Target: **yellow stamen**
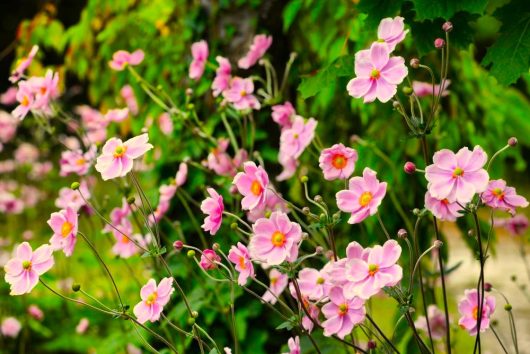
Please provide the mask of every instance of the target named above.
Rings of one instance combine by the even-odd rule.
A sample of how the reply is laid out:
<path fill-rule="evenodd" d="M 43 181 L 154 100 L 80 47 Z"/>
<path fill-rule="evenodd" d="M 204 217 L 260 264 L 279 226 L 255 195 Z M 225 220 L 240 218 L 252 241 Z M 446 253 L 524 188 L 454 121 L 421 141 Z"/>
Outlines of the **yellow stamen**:
<path fill-rule="evenodd" d="M 276 247 L 282 247 L 286 242 L 286 238 L 284 234 L 283 233 L 279 231 L 275 231 L 272 235 L 271 240 L 272 244 Z"/>
<path fill-rule="evenodd" d="M 67 237 L 71 232 L 73 228 L 73 225 L 69 222 L 64 222 L 61 228 L 61 233 L 62 237 Z"/>
<path fill-rule="evenodd" d="M 456 167 L 453 172 L 452 177 L 454 178 L 458 177 L 462 177 L 464 174 L 464 170 L 459 167 Z"/>
<path fill-rule="evenodd" d="M 380 78 L 380 71 L 374 68 L 371 72 L 371 76 L 370 74 L 371 79 L 372 79 L 376 80 Z"/>
<path fill-rule="evenodd" d="M 376 264 L 371 264 L 368 266 L 368 270 L 369 276 L 373 276 L 372 277 L 378 272 L 379 268 L 380 267 Z"/>
<path fill-rule="evenodd" d="M 343 169 L 346 165 L 348 160 L 347 159 L 344 155 L 341 154 L 337 154 L 332 157 L 332 164 L 335 168 L 339 169 Z"/>
<path fill-rule="evenodd" d="M 252 194 L 256 196 L 258 196 L 262 193 L 263 189 L 260 183 L 256 180 L 254 180 L 251 185 L 250 189 Z"/>
<path fill-rule="evenodd" d="M 362 193 L 359 199 L 359 203 L 361 207 L 365 207 L 370 203 L 373 198 L 373 197 L 372 193 L 367 191 Z"/>
<path fill-rule="evenodd" d="M 158 296 L 157 292 L 154 292 L 148 296 L 145 302 L 146 302 L 147 305 L 151 305 L 154 304 Z"/>
<path fill-rule="evenodd" d="M 346 315 L 348 312 L 349 308 L 348 304 L 344 303 L 346 304 L 343 304 L 339 305 L 339 315 L 342 316 Z"/>
<path fill-rule="evenodd" d="M 113 156 L 115 157 L 113 158 L 119 158 L 123 156 L 127 150 L 127 146 L 121 145 L 116 148 Z"/>

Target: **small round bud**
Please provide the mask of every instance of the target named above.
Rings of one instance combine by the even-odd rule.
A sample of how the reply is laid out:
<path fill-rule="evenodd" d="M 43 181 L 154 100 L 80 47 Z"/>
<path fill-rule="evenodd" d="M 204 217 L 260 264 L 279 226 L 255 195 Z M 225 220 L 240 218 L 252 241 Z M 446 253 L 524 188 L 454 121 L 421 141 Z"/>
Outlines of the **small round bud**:
<path fill-rule="evenodd" d="M 301 234 L 301 238 L 304 240 L 308 239 L 309 236 L 308 233 L 304 232 Z"/>
<path fill-rule="evenodd" d="M 442 25 L 442 27 L 443 31 L 447 32 L 451 32 L 453 28 L 453 24 L 451 22 L 447 21 Z"/>
<path fill-rule="evenodd" d="M 189 96 L 193 95 L 193 89 L 189 88 L 187 88 L 185 92 L 187 96 Z"/>
<path fill-rule="evenodd" d="M 484 285 L 484 289 L 486 292 L 490 292 L 492 289 L 492 284 L 487 282 Z"/>
<path fill-rule="evenodd" d="M 193 317 L 189 317 L 191 318 L 188 318 L 187 322 L 190 326 L 191 325 L 195 324 L 195 319 Z"/>
<path fill-rule="evenodd" d="M 360 142 L 361 140 L 360 136 L 356 134 L 355 134 L 351 136 L 350 139 L 351 142 L 354 143 Z"/>
<path fill-rule="evenodd" d="M 71 185 L 71 189 L 74 190 L 78 190 L 80 186 L 80 183 L 78 182 L 73 182 Z"/>
<path fill-rule="evenodd" d="M 493 326 L 497 326 L 498 325 L 498 321 L 494 319 L 494 320 L 491 321 L 491 325 Z"/>
<path fill-rule="evenodd" d="M 440 248 L 443 244 L 443 242 L 439 240 L 435 240 L 433 243 L 433 246 L 436 248 Z"/>
<path fill-rule="evenodd" d="M 178 240 L 173 243 L 173 248 L 174 246 L 175 250 L 180 251 L 183 247 L 184 245 L 182 241 L 180 240 Z"/>
<path fill-rule="evenodd" d="M 189 250 L 188 249 L 187 256 L 191 258 L 195 256 L 195 251 L 193 250 Z"/>
<path fill-rule="evenodd" d="M 413 91 L 412 87 L 406 86 L 402 88 L 402 92 L 407 96 L 408 96 L 412 95 Z"/>
<path fill-rule="evenodd" d="M 230 227 L 232 230 L 236 230 L 238 228 L 238 224 L 235 222 L 233 223 L 231 223 Z"/>
<path fill-rule="evenodd" d="M 415 173 L 416 169 L 415 163 L 408 161 L 404 164 L 404 169 L 405 173 L 410 174 L 411 174 Z"/>
<path fill-rule="evenodd" d="M 199 314 L 197 311 L 192 311 L 191 315 L 193 318 L 197 318 Z"/>
<path fill-rule="evenodd" d="M 511 281 L 516 282 L 517 280 L 517 279 L 516 275 L 513 275 L 510 277 Z"/>
<path fill-rule="evenodd" d="M 314 198 L 315 202 L 320 203 L 322 203 L 323 199 L 320 195 L 316 195 Z"/>
<path fill-rule="evenodd" d="M 417 58 L 412 58 L 410 61 L 410 66 L 415 69 L 419 68 L 420 62 L 421 61 Z"/>
<path fill-rule="evenodd" d="M 325 223 L 327 220 L 327 218 L 325 214 L 323 213 L 319 215 L 319 218 L 322 223 Z"/>
<path fill-rule="evenodd" d="M 307 183 L 308 181 L 308 177 L 306 176 L 302 176 L 300 179 L 302 183 Z"/>
<path fill-rule="evenodd" d="M 510 137 L 508 141 L 508 145 L 512 147 L 516 146 L 518 143 L 518 141 L 516 137 Z"/>
<path fill-rule="evenodd" d="M 323 247 L 319 246 L 317 246 L 315 250 L 315 253 L 319 254 L 319 255 L 323 253 L 324 250 Z"/>
<path fill-rule="evenodd" d="M 135 203 L 135 197 L 133 196 L 131 196 L 127 198 L 127 202 L 130 206 L 131 205 Z"/>
<path fill-rule="evenodd" d="M 441 38 L 437 38 L 436 40 L 435 38 L 434 44 L 435 48 L 440 49 L 444 47 L 445 45 L 445 41 Z"/>
<path fill-rule="evenodd" d="M 398 109 L 396 108 L 400 107 L 400 105 L 398 101 L 393 101 L 392 105 L 394 106 L 392 107 Z"/>
<path fill-rule="evenodd" d="M 367 344 L 367 348 L 370 350 L 372 349 L 376 349 L 377 347 L 377 343 L 373 340 L 369 340 Z"/>
<path fill-rule="evenodd" d="M 405 229 L 401 228 L 403 229 L 399 229 L 397 233 L 398 238 L 404 239 L 407 238 L 408 234 L 408 233 Z"/>
<path fill-rule="evenodd" d="M 333 251 L 329 250 L 325 253 L 326 258 L 331 259 L 333 259 L 334 254 Z"/>
<path fill-rule="evenodd" d="M 508 303 L 509 304 L 505 304 L 504 309 L 509 312 L 510 311 L 512 310 L 512 305 Z"/>
<path fill-rule="evenodd" d="M 304 215 L 309 215 L 310 213 L 310 209 L 308 207 L 304 207 L 303 206 L 302 211 Z"/>
<path fill-rule="evenodd" d="M 467 233 L 468 237 L 474 237 L 474 231 L 473 229 L 469 229 Z"/>
<path fill-rule="evenodd" d="M 417 208 L 414 208 L 412 211 L 412 212 L 415 216 L 419 216 L 421 212 L 421 210 Z"/>
<path fill-rule="evenodd" d="M 189 110 L 193 110 L 195 107 L 196 106 L 192 103 L 188 103 L 190 104 L 186 105 L 186 108 Z"/>
<path fill-rule="evenodd" d="M 273 211 L 268 210 L 266 212 L 265 210 L 265 215 L 263 215 L 267 218 L 269 218 L 271 216 L 272 212 Z"/>
<path fill-rule="evenodd" d="M 74 284 L 72 285 L 72 289 L 74 292 L 78 292 L 81 288 L 80 284 Z"/>
<path fill-rule="evenodd" d="M 335 213 L 334 212 L 333 217 L 332 215 L 334 221 L 338 221 L 339 220 L 341 215 L 340 211 Z"/>
<path fill-rule="evenodd" d="M 214 243 L 212 246 L 212 249 L 215 250 L 219 250 L 220 246 L 218 243 Z"/>

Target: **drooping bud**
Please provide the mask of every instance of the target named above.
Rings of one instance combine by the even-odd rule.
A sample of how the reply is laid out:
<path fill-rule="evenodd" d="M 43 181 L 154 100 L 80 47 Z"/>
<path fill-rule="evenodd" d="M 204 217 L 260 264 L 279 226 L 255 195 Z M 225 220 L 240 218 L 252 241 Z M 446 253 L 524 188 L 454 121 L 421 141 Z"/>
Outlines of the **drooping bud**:
<path fill-rule="evenodd" d="M 183 247 L 184 245 L 182 241 L 180 240 L 178 240 L 173 243 L 173 248 L 174 246 L 175 250 L 180 251 Z"/>
<path fill-rule="evenodd" d="M 444 47 L 445 45 L 445 41 L 441 38 L 437 38 L 436 40 L 435 38 L 434 44 L 435 48 L 440 49 Z"/>
<path fill-rule="evenodd" d="M 435 240 L 433 243 L 433 246 L 436 248 L 440 248 L 443 244 L 443 242 L 439 240 Z"/>
<path fill-rule="evenodd" d="M 421 61 L 417 58 L 412 58 L 410 61 L 410 66 L 415 69 L 419 68 L 420 62 Z"/>
<path fill-rule="evenodd" d="M 399 229 L 397 233 L 398 238 L 403 239 L 407 238 L 408 234 L 408 233 L 405 229 L 401 228 L 403 229 Z"/>
<path fill-rule="evenodd" d="M 320 203 L 322 203 L 323 199 L 320 195 L 316 195 L 314 198 L 315 202 Z"/>
<path fill-rule="evenodd" d="M 367 349 L 371 350 L 372 349 L 376 349 L 377 345 L 377 343 L 373 340 L 369 340 L 367 344 Z"/>
<path fill-rule="evenodd" d="M 487 282 L 485 283 L 484 284 L 484 289 L 486 292 L 490 292 L 492 289 L 492 284 Z"/>
<path fill-rule="evenodd" d="M 407 96 L 408 96 L 412 95 L 413 91 L 412 87 L 406 86 L 402 88 L 402 92 Z"/>
<path fill-rule="evenodd" d="M 516 137 L 510 137 L 508 141 L 508 145 L 512 147 L 516 146 L 518 143 L 518 141 Z"/>
<path fill-rule="evenodd" d="M 410 174 L 411 174 L 415 173 L 416 169 L 416 165 L 412 162 L 408 161 L 404 164 L 404 169 L 405 173 Z"/>
<path fill-rule="evenodd" d="M 71 185 L 71 189 L 74 190 L 78 190 L 80 186 L 80 183 L 78 182 L 73 182 Z"/>
<path fill-rule="evenodd" d="M 447 21 L 442 25 L 442 27 L 443 31 L 447 32 L 451 32 L 453 28 L 453 24 L 451 22 Z"/>
<path fill-rule="evenodd" d="M 75 292 L 78 292 L 79 291 L 81 287 L 80 284 L 73 284 L 72 286 L 72 290 Z"/>
<path fill-rule="evenodd" d="M 214 243 L 212 246 L 212 249 L 215 250 L 219 250 L 220 246 L 218 243 Z"/>
<path fill-rule="evenodd" d="M 305 215 L 309 215 L 310 211 L 311 210 L 307 207 L 303 207 L 302 210 L 303 214 Z"/>

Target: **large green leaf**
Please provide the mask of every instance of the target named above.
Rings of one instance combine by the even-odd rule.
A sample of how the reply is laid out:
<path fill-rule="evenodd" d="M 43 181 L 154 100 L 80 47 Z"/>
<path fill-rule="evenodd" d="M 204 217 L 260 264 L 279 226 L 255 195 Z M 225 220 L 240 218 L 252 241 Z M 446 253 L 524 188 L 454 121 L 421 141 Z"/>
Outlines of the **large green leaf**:
<path fill-rule="evenodd" d="M 460 11 L 463 11 L 474 14 L 482 14 L 489 0 L 413 0 L 418 20 L 433 19 L 439 18 L 450 19 L 455 14 Z"/>
<path fill-rule="evenodd" d="M 372 29 L 377 27 L 381 19 L 388 17 L 392 17 L 398 14 L 402 4 L 403 0 L 361 0 L 357 6 L 357 8 L 360 12 L 365 13 L 368 15 L 365 22 L 368 27 Z"/>
<path fill-rule="evenodd" d="M 323 89 L 335 83 L 339 77 L 354 76 L 354 56 L 350 55 L 346 55 L 341 57 L 340 57 L 323 69 L 317 72 L 317 74 L 313 76 L 303 78 L 301 83 L 298 88 L 303 98 L 306 99 L 315 95 Z"/>

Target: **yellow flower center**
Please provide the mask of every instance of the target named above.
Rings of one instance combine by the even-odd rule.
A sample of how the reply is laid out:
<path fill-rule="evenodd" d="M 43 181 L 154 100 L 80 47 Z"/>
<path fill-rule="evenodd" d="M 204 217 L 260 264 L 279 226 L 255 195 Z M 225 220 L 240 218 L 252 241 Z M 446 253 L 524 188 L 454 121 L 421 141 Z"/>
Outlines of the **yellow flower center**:
<path fill-rule="evenodd" d="M 453 178 L 460 177 L 464 175 L 464 169 L 463 171 L 460 167 L 456 167 L 453 172 L 452 176 Z"/>
<path fill-rule="evenodd" d="M 332 165 L 337 169 L 342 169 L 346 166 L 347 162 L 347 158 L 343 155 L 341 154 L 337 154 L 332 157 Z"/>
<path fill-rule="evenodd" d="M 245 257 L 241 257 L 243 256 L 239 257 L 239 265 L 242 270 L 246 269 L 247 267 L 245 261 L 246 261 Z"/>
<path fill-rule="evenodd" d="M 261 185 L 258 180 L 254 180 L 251 185 L 250 189 L 252 194 L 256 195 L 254 196 L 258 196 L 262 193 L 263 189 Z"/>
<path fill-rule="evenodd" d="M 241 97 L 245 97 L 247 94 L 248 93 L 244 90 L 243 89 L 240 93 Z"/>
<path fill-rule="evenodd" d="M 296 133 L 292 136 L 296 139 L 300 138 L 299 137 L 299 134 L 297 133 Z"/>
<path fill-rule="evenodd" d="M 473 309 L 472 313 L 473 319 L 477 320 L 478 318 L 478 306 L 475 306 Z"/>
<path fill-rule="evenodd" d="M 75 163 L 77 164 L 75 165 L 81 166 L 85 164 L 86 162 L 87 161 L 83 158 L 78 159 Z"/>
<path fill-rule="evenodd" d="M 349 308 L 348 304 L 343 304 L 339 305 L 339 309 L 338 307 L 339 312 L 338 312 L 340 316 L 343 316 L 347 314 L 349 309 Z"/>
<path fill-rule="evenodd" d="M 320 276 L 317 280 L 317 284 L 320 285 L 324 283 L 325 281 L 325 279 L 321 277 Z"/>
<path fill-rule="evenodd" d="M 146 301 L 145 301 L 147 305 L 151 305 L 154 304 L 158 296 L 157 292 L 153 292 L 147 297 Z"/>
<path fill-rule="evenodd" d="M 445 205 L 448 205 L 449 203 L 448 199 L 446 198 L 442 200 L 441 199 L 441 203 Z"/>
<path fill-rule="evenodd" d="M 26 96 L 23 96 L 21 103 L 22 106 L 26 106 L 26 108 L 29 104 L 29 100 L 28 96 L 24 95 Z"/>
<path fill-rule="evenodd" d="M 117 147 L 116 148 L 114 154 L 114 158 L 120 158 L 124 155 L 127 150 L 127 147 L 122 145 Z"/>
<path fill-rule="evenodd" d="M 122 235 L 121 240 L 122 243 L 126 244 L 130 242 L 131 241 L 129 237 L 125 235 Z"/>
<path fill-rule="evenodd" d="M 282 247 L 286 242 L 286 238 L 284 234 L 283 233 L 279 231 L 275 231 L 272 235 L 271 240 L 272 244 L 276 247 Z"/>
<path fill-rule="evenodd" d="M 380 78 L 380 71 L 374 68 L 371 72 L 371 76 L 370 74 L 371 79 L 372 79 L 376 80 Z"/>
<path fill-rule="evenodd" d="M 61 228 L 61 233 L 62 237 L 67 237 L 71 232 L 73 228 L 73 225 L 69 222 L 64 222 Z"/>
<path fill-rule="evenodd" d="M 27 270 L 31 270 L 32 265 L 31 261 L 25 260 L 27 261 L 23 261 L 22 264 L 23 269 Z"/>
<path fill-rule="evenodd" d="M 40 93 L 44 95 L 47 91 L 47 88 L 44 86 L 43 85 L 40 89 Z"/>
<path fill-rule="evenodd" d="M 379 266 L 376 264 L 370 264 L 368 267 L 368 271 L 369 275 L 373 277 L 378 271 L 379 270 Z"/>
<path fill-rule="evenodd" d="M 372 193 L 367 191 L 362 193 L 359 199 L 359 204 L 362 206 L 360 207 L 365 207 L 370 203 L 373 198 L 373 197 Z"/>
<path fill-rule="evenodd" d="M 501 200 L 505 197 L 503 196 L 505 195 L 503 190 L 499 188 L 496 188 L 492 190 L 492 194 L 496 197 L 497 197 L 497 199 Z"/>
<path fill-rule="evenodd" d="M 273 286 L 278 282 L 278 278 L 276 277 L 271 277 L 270 280 L 271 286 Z"/>

